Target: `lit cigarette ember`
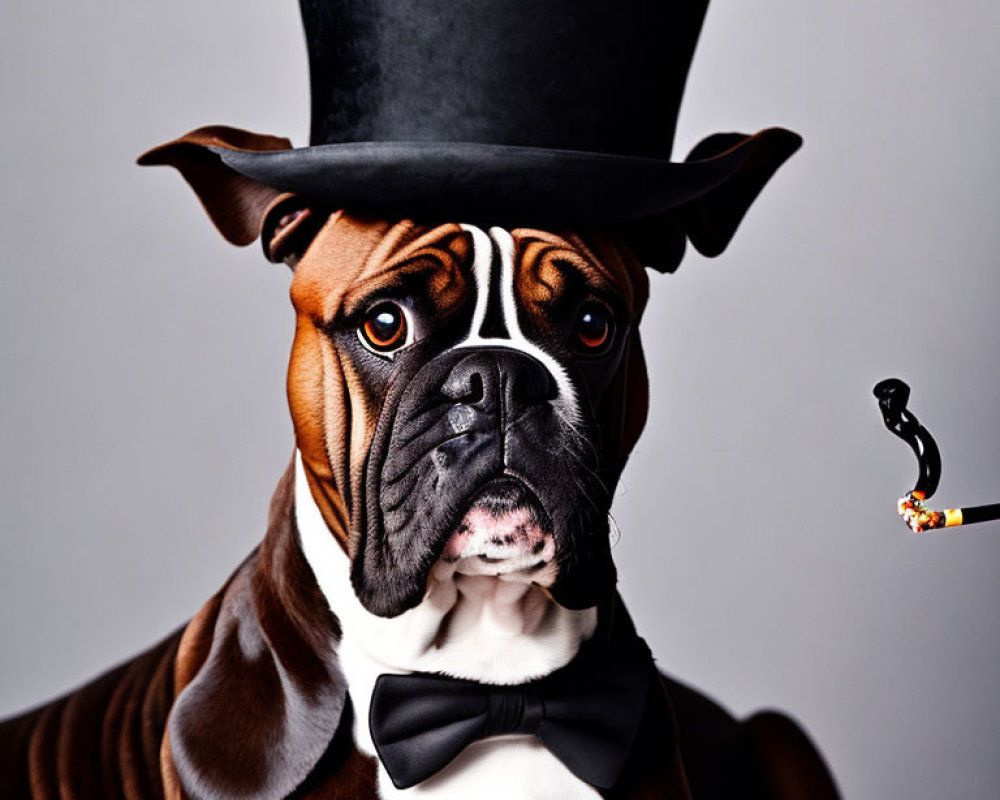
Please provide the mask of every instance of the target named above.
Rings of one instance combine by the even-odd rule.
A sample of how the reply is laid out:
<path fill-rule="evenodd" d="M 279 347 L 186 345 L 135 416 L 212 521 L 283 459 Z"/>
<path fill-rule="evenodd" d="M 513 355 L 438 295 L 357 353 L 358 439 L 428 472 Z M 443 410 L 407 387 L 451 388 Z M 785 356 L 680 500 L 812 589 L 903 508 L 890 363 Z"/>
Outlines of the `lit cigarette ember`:
<path fill-rule="evenodd" d="M 947 512 L 940 512 L 927 508 L 921 499 L 913 492 L 908 492 L 905 496 L 899 499 L 897 507 L 899 513 L 903 520 L 915 534 L 948 526 L 947 517 Z M 961 514 L 959 510 L 958 515 L 959 522 L 954 524 L 961 524 Z"/>

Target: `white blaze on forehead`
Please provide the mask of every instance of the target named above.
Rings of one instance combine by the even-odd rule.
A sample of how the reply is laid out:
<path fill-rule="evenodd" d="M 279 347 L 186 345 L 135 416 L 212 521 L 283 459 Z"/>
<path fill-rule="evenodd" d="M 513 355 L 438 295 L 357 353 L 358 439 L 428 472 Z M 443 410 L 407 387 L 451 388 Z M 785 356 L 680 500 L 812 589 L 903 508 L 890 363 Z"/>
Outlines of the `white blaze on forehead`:
<path fill-rule="evenodd" d="M 570 425 L 580 421 L 576 392 L 566 370 L 553 356 L 525 336 L 520 327 L 517 310 L 518 299 L 515 289 L 515 242 L 508 231 L 498 227 L 491 228 L 488 233 L 473 225 L 463 224 L 462 229 L 471 235 L 473 250 L 473 273 L 477 291 L 476 301 L 469 336 L 455 348 L 480 347 L 502 347 L 522 352 L 539 361 L 555 380 L 558 391 L 554 404 L 561 415 Z M 506 331 L 506 336 L 481 336 L 488 310 L 492 308 L 499 312 L 502 325 L 496 326 Z M 491 280 L 494 270 L 499 270 L 499 281 Z"/>

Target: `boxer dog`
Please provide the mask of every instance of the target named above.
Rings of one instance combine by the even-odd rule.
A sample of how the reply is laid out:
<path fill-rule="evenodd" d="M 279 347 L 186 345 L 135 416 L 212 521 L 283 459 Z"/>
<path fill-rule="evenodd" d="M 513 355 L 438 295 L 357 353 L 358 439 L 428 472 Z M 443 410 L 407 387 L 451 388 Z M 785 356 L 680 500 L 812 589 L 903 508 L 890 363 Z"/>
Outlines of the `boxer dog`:
<path fill-rule="evenodd" d="M 274 495 L 264 541 L 188 624 L 146 653 L 49 705 L 0 724 L 0 785 L 6 798 L 461 798 L 835 798 L 836 789 L 820 757 L 796 723 L 772 711 L 739 723 L 707 698 L 657 672 L 616 594 L 607 523 L 613 490 L 646 419 L 647 381 L 638 327 L 649 288 L 637 241 L 624 230 L 571 232 L 497 227 L 482 221 L 424 222 L 367 218 L 267 187 L 226 168 L 212 148 L 283 149 L 287 141 L 225 128 L 209 127 L 146 153 L 140 163 L 173 165 L 182 172 L 225 237 L 238 245 L 261 238 L 267 258 L 291 265 L 296 328 L 287 385 L 297 449 Z M 443 682 L 444 691 L 486 688 L 487 710 L 471 736 L 444 754 L 397 743 L 415 710 L 410 685 L 384 685 L 387 674 Z M 601 755 L 567 756 L 541 719 L 554 711 L 564 675 L 588 658 L 599 665 L 568 703 L 573 714 L 612 687 L 589 730 L 625 716 L 623 750 L 609 772 Z M 706 200 L 672 230 L 724 246 L 749 202 L 788 152 L 765 167 L 751 161 L 734 184 L 745 201 L 739 209 Z"/>

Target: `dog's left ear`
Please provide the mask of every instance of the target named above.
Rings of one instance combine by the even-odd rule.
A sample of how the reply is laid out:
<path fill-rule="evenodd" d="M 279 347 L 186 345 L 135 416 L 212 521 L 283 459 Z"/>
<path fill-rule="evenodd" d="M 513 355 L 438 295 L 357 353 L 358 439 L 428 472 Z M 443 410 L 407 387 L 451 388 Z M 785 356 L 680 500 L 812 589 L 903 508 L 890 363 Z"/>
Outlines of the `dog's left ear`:
<path fill-rule="evenodd" d="M 695 199 L 655 217 L 625 226 L 624 232 L 638 258 L 647 266 L 661 272 L 673 272 L 681 262 L 688 240 L 703 256 L 716 257 L 726 249 L 748 209 L 780 166 L 801 147 L 802 139 L 796 134 L 783 128 L 770 128 L 751 136 L 738 133 L 715 134 L 701 141 L 686 158 L 687 162 L 706 160 L 719 156 L 737 147 L 746 147 L 748 155 L 734 174 L 721 184 Z"/>
<path fill-rule="evenodd" d="M 197 129 L 179 138 L 153 148 L 138 158 L 139 165 L 168 165 L 177 168 L 195 192 L 215 226 L 230 243 L 240 246 L 248 245 L 261 236 L 266 257 L 273 261 L 284 261 L 293 265 L 300 252 L 305 232 L 315 232 L 312 224 L 317 218 L 304 200 L 244 176 L 226 166 L 216 150 L 224 149 L 263 152 L 291 149 L 289 139 L 255 133 L 225 126 L 210 126 Z"/>

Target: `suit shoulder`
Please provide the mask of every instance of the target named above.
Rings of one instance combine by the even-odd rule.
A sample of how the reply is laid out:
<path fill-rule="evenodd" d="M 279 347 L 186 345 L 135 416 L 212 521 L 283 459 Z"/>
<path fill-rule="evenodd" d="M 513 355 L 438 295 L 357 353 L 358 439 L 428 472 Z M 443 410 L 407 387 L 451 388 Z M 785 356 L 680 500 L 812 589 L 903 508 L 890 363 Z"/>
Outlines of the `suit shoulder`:
<path fill-rule="evenodd" d="M 716 701 L 699 691 L 664 675 L 663 681 L 673 707 L 684 765 L 694 796 L 705 800 L 739 798 L 758 800 L 837 800 L 839 795 L 832 777 L 821 755 L 803 729 L 785 713 L 772 710 L 759 712 L 744 720 L 738 719 Z"/>
<path fill-rule="evenodd" d="M 758 772 L 767 797 L 777 800 L 838 800 L 840 796 L 831 773 L 816 746 L 798 723 L 784 713 L 773 710 L 766 710 L 753 715 L 742 724 L 748 753 Z"/>

